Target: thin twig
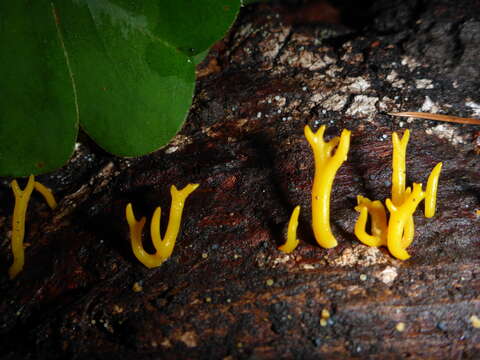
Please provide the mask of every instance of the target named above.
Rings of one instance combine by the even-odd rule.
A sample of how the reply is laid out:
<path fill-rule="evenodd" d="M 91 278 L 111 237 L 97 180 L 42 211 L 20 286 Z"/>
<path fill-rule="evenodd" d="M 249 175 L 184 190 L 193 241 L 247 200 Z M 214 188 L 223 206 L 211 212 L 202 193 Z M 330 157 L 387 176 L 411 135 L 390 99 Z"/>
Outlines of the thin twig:
<path fill-rule="evenodd" d="M 430 113 L 416 112 L 400 112 L 396 113 L 387 113 L 393 116 L 410 117 L 421 118 L 423 119 L 434 120 L 457 123 L 466 124 L 480 125 L 480 119 L 469 118 L 465 118 L 453 116 L 437 114 Z"/>

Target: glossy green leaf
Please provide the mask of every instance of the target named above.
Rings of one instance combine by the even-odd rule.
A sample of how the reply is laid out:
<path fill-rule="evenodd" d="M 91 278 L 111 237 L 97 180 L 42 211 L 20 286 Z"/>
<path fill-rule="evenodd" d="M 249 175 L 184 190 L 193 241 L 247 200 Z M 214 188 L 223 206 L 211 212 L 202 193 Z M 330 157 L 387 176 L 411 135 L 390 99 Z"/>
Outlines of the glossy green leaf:
<path fill-rule="evenodd" d="M 208 48 L 225 34 L 238 12 L 239 0 L 59 0 L 3 1 L 0 7 L 0 38 L 2 42 L 1 64 L 8 64 L 1 71 L 2 90 L 9 89 L 1 101 L 0 143 L 0 175 L 24 175 L 52 170 L 66 161 L 72 150 L 77 128 L 77 118 L 82 127 L 98 144 L 111 153 L 122 156 L 138 156 L 154 151 L 169 142 L 181 127 L 190 107 L 195 85 L 195 66 L 208 52 Z"/>
<path fill-rule="evenodd" d="M 82 0 L 70 1 L 58 0 L 55 4 L 75 78 L 79 103 L 81 125 L 88 134 L 107 151 L 122 156 L 136 156 L 152 152 L 168 142 L 178 131 L 185 118 L 191 103 L 194 87 L 194 66 L 192 61 L 185 55 L 153 35 L 152 29 L 156 24 L 156 17 L 151 15 L 159 12 L 159 1 L 138 1 L 134 7 L 132 1 L 112 1 Z"/>
<path fill-rule="evenodd" d="M 195 79 L 195 62 L 188 51 L 184 51 L 186 35 L 191 34 L 187 48 L 204 49 L 223 36 L 235 17 L 239 4 L 239 0 L 196 0 L 194 5 L 183 1 L 77 0 L 70 2 L 55 0 L 75 76 L 79 101 L 81 126 L 101 146 L 111 153 L 122 156 L 137 156 L 151 152 L 166 144 L 177 133 L 188 113 L 193 95 Z M 173 26 L 172 32 L 163 32 L 164 27 Z M 222 3 L 223 13 L 217 13 Z M 226 3 L 238 4 L 235 8 Z M 173 34 L 182 34 L 175 37 L 168 37 Z"/>
<path fill-rule="evenodd" d="M 154 33 L 189 56 L 195 55 L 205 50 L 222 37 L 233 22 L 238 13 L 240 5 L 240 0 L 161 0 L 160 10 L 158 13 L 159 18 Z"/>
<path fill-rule="evenodd" d="M 77 115 L 71 78 L 63 51 L 61 34 L 58 32 L 51 4 L 38 1 L 15 0 L 17 1 L 0 1 L 0 125 L 0 175 L 9 176 L 23 176 L 51 171 L 63 165 L 72 154 L 77 130 Z"/>

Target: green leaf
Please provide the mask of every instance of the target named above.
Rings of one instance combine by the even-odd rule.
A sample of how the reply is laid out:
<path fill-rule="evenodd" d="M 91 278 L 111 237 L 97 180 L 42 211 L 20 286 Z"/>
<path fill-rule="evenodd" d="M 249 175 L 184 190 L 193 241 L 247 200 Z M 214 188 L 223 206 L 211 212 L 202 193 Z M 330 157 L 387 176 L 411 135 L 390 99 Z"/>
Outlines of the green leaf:
<path fill-rule="evenodd" d="M 0 42 L 2 49 L 0 53 L 0 175 L 11 176 L 23 176 L 51 171 L 63 165 L 72 154 L 77 131 L 77 113 L 70 72 L 64 54 L 61 35 L 58 31 L 51 5 L 40 1 L 15 0 L 17 1 L 0 1 Z"/>
<path fill-rule="evenodd" d="M 191 57 L 195 65 L 198 65 L 205 59 L 209 52 L 209 49 L 208 49 L 204 51 Z"/>
<path fill-rule="evenodd" d="M 155 29 L 155 34 L 174 46 L 189 56 L 195 55 L 205 50 L 222 37 L 234 21 L 238 13 L 240 6 L 240 0 L 160 0 L 160 9 L 159 13 L 158 24 Z"/>
<path fill-rule="evenodd" d="M 152 33 L 152 29 L 156 24 L 156 17 L 151 15 L 159 12 L 159 1 L 138 1 L 134 7 L 132 1 L 115 1 L 81 0 L 71 1 L 55 1 L 56 10 L 61 22 L 69 57 L 75 77 L 80 111 L 80 121 L 83 128 L 97 143 L 109 152 L 122 156 L 137 156 L 152 152 L 168 142 L 179 130 L 188 112 L 191 103 L 194 87 L 194 65 L 190 58 L 167 44 Z"/>
<path fill-rule="evenodd" d="M 195 81 L 195 66 L 208 52 L 208 47 L 223 36 L 235 18 L 240 5 L 240 0 L 51 0 L 17 1 L 3 1 L 0 7 L 0 39 L 3 45 L 0 60 L 3 67 L 0 71 L 2 89 L 9 89 L 1 101 L 0 143 L 0 175 L 24 175 L 52 170 L 64 163 L 71 154 L 77 130 L 77 118 L 85 131 L 105 150 L 120 156 L 138 156 L 151 152 L 168 143 L 180 128 L 187 115 L 193 96 Z"/>
<path fill-rule="evenodd" d="M 152 1 L 148 0 L 134 2 L 127 0 L 76 0 L 72 2 L 56 0 L 57 11 L 60 18 L 75 75 L 79 101 L 81 126 L 102 147 L 111 153 L 122 156 L 137 156 L 151 152 L 168 143 L 181 127 L 188 113 L 194 90 L 195 78 L 195 64 L 188 49 L 192 48 L 203 50 L 224 35 L 239 9 L 239 0 Z"/>

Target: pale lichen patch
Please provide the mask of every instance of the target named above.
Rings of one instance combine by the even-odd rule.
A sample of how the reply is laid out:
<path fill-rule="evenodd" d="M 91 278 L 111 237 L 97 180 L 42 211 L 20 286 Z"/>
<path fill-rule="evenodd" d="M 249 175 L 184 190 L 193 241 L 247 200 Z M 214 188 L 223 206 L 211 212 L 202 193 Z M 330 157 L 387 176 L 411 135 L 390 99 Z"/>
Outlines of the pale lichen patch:
<path fill-rule="evenodd" d="M 291 31 L 291 28 L 287 26 L 280 27 L 282 28 L 272 30 L 267 38 L 260 43 L 259 42 L 259 46 L 262 50 L 263 56 L 269 59 L 274 59 L 279 53 L 279 52 L 284 45 L 286 39 L 288 35 Z"/>
<path fill-rule="evenodd" d="M 424 103 L 422 105 L 420 110 L 421 112 L 438 113 L 440 109 L 438 105 L 434 102 L 431 100 L 429 96 L 426 96 L 425 99 Z"/>
<path fill-rule="evenodd" d="M 378 248 L 374 247 L 370 247 L 362 245 L 359 245 L 354 248 L 348 248 L 344 250 L 340 256 L 329 262 L 333 265 L 340 266 L 352 266 L 356 265 L 363 266 L 370 266 L 378 264 L 383 264 L 389 261 L 386 255 L 381 252 Z"/>
<path fill-rule="evenodd" d="M 378 97 L 371 97 L 364 95 L 357 95 L 354 99 L 352 104 L 346 112 L 347 115 L 361 117 L 367 117 L 371 119 L 377 111 L 375 106 L 378 101 Z"/>
<path fill-rule="evenodd" d="M 412 57 L 408 56 L 403 56 L 401 62 L 401 64 L 408 67 L 411 72 L 421 65 L 417 60 Z"/>
<path fill-rule="evenodd" d="M 397 268 L 396 268 L 392 266 L 387 266 L 386 268 L 381 271 L 374 273 L 374 276 L 387 285 L 391 285 L 397 277 L 398 275 Z"/>
<path fill-rule="evenodd" d="M 169 144 L 165 151 L 165 153 L 170 154 L 175 152 L 183 148 L 187 145 L 192 143 L 192 139 L 190 137 L 183 135 L 180 134 L 175 136 Z"/>
<path fill-rule="evenodd" d="M 397 88 L 401 88 L 404 86 L 405 82 L 405 80 L 399 78 L 398 73 L 394 70 L 393 70 L 387 75 L 386 80 L 391 83 L 391 86 Z"/>
<path fill-rule="evenodd" d="M 472 101 L 468 101 L 464 104 L 467 106 L 471 108 L 472 112 L 472 116 L 476 117 L 480 117 L 480 104 L 476 103 Z"/>
<path fill-rule="evenodd" d="M 387 95 L 380 100 L 378 104 L 378 108 L 380 111 L 389 112 L 395 111 L 398 110 L 398 107 L 394 100 L 390 98 Z"/>
<path fill-rule="evenodd" d="M 416 80 L 415 81 L 417 90 L 418 89 L 433 89 L 434 87 L 432 80 L 428 79 L 418 79 Z"/>
<path fill-rule="evenodd" d="M 347 102 L 349 96 L 345 95 L 335 94 L 334 95 L 325 100 L 322 104 L 322 108 L 333 111 L 338 111 L 342 110 Z"/>
<path fill-rule="evenodd" d="M 368 89 L 369 89 L 371 85 L 369 81 L 368 81 L 363 77 L 358 76 L 360 77 L 349 77 L 344 80 L 346 84 L 342 90 L 345 90 L 350 92 L 354 94 L 360 94 L 364 92 Z"/>
<path fill-rule="evenodd" d="M 435 135 L 440 138 L 449 140 L 453 145 L 466 143 L 465 139 L 460 135 L 455 127 L 451 125 L 447 124 L 439 124 L 432 128 L 425 129 L 425 132 L 430 135 Z"/>

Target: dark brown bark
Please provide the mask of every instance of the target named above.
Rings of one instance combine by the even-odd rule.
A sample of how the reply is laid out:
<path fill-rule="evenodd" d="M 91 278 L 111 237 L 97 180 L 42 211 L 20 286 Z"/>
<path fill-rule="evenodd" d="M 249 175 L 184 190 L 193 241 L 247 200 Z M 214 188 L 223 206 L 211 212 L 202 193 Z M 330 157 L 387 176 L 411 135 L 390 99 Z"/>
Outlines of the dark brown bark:
<path fill-rule="evenodd" d="M 140 159 L 124 160 L 107 155 L 84 139 L 75 157 L 64 169 L 39 179 L 53 188 L 61 204 L 52 214 L 40 198 L 34 197 L 28 211 L 26 267 L 14 282 L 7 279 L 7 268 L 11 261 L 8 231 L 13 202 L 6 178 L 1 181 L 0 234 L 0 357 L 4 359 L 31 358 L 206 358 L 210 359 L 267 358 L 477 358 L 480 334 L 469 319 L 480 312 L 480 221 L 474 210 L 480 209 L 480 163 L 475 149 L 478 127 L 421 120 L 408 121 L 386 115 L 391 111 L 438 111 L 459 116 L 478 116 L 480 67 L 476 53 L 480 39 L 480 7 L 478 1 L 462 1 L 453 5 L 446 1 L 377 2 L 356 12 L 340 2 L 334 4 L 342 16 L 342 25 L 316 23 L 316 17 L 293 13 L 294 5 L 256 5 L 243 9 L 240 18 L 226 39 L 215 47 L 199 69 L 196 97 L 189 117 L 181 133 L 164 149 Z M 407 158 L 407 182 L 425 182 L 435 163 L 443 161 L 436 217 L 426 220 L 419 210 L 415 216 L 416 234 L 409 261 L 397 261 L 384 249 L 369 248 L 359 243 L 353 234 L 356 194 L 382 200 L 390 196 L 391 133 L 408 127 L 412 132 Z M 340 245 L 327 251 L 315 245 L 310 228 L 310 194 L 314 162 L 302 130 L 306 123 L 314 128 L 327 123 L 329 137 L 339 134 L 344 127 L 353 130 L 349 160 L 339 169 L 332 196 L 332 225 Z M 154 208 L 160 204 L 168 215 L 170 185 L 184 186 L 188 182 L 200 182 L 200 188 L 187 200 L 181 234 L 172 257 L 158 269 L 146 269 L 131 254 L 124 212 L 126 203 L 132 202 L 137 213 L 151 217 Z M 275 248 L 282 242 L 290 213 L 296 204 L 301 204 L 300 245 L 292 255 L 284 255 Z M 325 327 L 320 324 L 322 308 L 332 313 Z M 403 333 L 395 329 L 399 322 L 406 324 Z M 334 11 L 330 22 L 338 23 L 338 14 Z M 304 12 L 317 7 L 301 6 Z M 133 292 L 134 283 L 143 290 Z"/>

